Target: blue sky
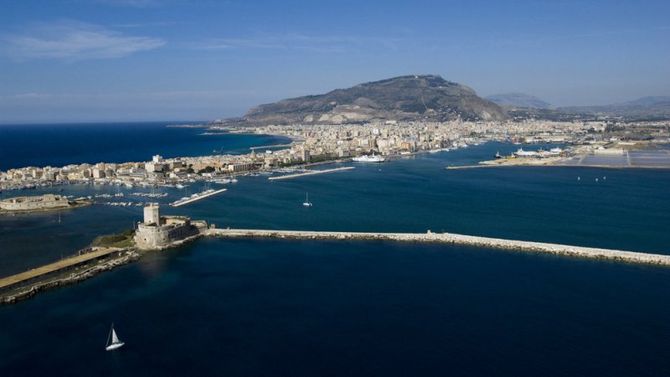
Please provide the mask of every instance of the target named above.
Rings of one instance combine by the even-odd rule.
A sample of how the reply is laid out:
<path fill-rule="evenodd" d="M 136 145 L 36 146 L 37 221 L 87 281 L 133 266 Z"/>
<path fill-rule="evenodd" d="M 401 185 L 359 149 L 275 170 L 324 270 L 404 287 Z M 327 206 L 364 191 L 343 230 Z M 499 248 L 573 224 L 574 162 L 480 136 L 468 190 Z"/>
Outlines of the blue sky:
<path fill-rule="evenodd" d="M 33 122 L 153 120 L 202 120 L 241 115 L 251 106 L 288 97 L 319 93 L 364 82 L 405 74 L 431 73 L 472 87 L 481 95 L 511 92 L 534 94 L 555 105 L 610 104 L 648 95 L 670 95 L 670 1 L 564 0 L 526 0 L 494 1 L 472 0 L 357 1 L 151 0 L 0 0 L 0 123 Z"/>

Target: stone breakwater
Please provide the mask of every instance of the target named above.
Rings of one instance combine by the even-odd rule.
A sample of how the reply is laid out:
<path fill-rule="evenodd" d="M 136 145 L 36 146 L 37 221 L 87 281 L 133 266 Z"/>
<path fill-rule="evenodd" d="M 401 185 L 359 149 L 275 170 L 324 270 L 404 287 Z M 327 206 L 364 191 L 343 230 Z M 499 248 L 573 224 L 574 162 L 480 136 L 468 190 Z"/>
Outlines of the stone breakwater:
<path fill-rule="evenodd" d="M 446 233 L 388 233 L 354 232 L 302 231 L 278 230 L 243 229 L 210 229 L 203 232 L 205 236 L 228 238 L 269 238 L 292 239 L 333 240 L 369 240 L 426 243 L 439 243 L 509 250 L 513 251 L 543 253 L 564 256 L 615 261 L 631 263 L 670 266 L 670 255 L 576 246 L 548 243 L 493 238 Z"/>
<path fill-rule="evenodd" d="M 45 291 L 54 288 L 67 285 L 74 284 L 92 277 L 98 274 L 132 262 L 136 260 L 141 256 L 132 249 L 118 251 L 119 255 L 103 262 L 95 264 L 89 267 L 69 273 L 64 272 L 59 276 L 36 282 L 25 287 L 18 288 L 14 291 L 3 294 L 0 294 L 0 304 L 11 304 L 33 297 L 41 291 Z"/>

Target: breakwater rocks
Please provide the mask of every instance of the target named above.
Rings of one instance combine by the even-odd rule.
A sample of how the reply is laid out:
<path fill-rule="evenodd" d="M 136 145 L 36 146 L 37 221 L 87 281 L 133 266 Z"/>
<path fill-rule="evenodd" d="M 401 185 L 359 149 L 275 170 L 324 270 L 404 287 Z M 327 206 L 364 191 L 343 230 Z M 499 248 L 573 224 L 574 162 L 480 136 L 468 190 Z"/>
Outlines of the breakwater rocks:
<path fill-rule="evenodd" d="M 200 232 L 184 239 L 175 241 L 161 247 L 144 250 L 134 247 L 124 249 L 110 248 L 108 250 L 94 251 L 89 254 L 71 257 L 65 260 L 48 265 L 42 266 L 32 270 L 0 279 L 0 304 L 12 304 L 22 300 L 30 298 L 42 291 L 76 283 L 92 277 L 102 272 L 111 270 L 117 267 L 136 261 L 147 251 L 158 251 L 178 247 L 193 241 L 203 235 Z M 95 258 L 85 259 L 90 256 Z"/>
<path fill-rule="evenodd" d="M 94 261 L 92 266 L 85 267 L 82 269 L 71 272 L 64 271 L 58 276 L 38 281 L 23 287 L 17 288 L 9 292 L 0 295 L 0 304 L 10 304 L 30 298 L 42 291 L 58 287 L 73 284 L 85 280 L 103 272 L 111 270 L 119 266 L 127 264 L 136 260 L 141 256 L 133 249 L 120 251 L 118 256 L 112 257 L 104 261 Z"/>
<path fill-rule="evenodd" d="M 472 236 L 449 233 L 395 233 L 349 232 L 303 231 L 244 229 L 210 229 L 204 232 L 208 236 L 228 238 L 269 238 L 292 239 L 333 240 L 369 240 L 426 243 L 439 243 L 480 247 L 525 252 L 545 253 L 563 256 L 607 260 L 631 263 L 670 266 L 670 255 L 586 247 L 547 243 Z"/>

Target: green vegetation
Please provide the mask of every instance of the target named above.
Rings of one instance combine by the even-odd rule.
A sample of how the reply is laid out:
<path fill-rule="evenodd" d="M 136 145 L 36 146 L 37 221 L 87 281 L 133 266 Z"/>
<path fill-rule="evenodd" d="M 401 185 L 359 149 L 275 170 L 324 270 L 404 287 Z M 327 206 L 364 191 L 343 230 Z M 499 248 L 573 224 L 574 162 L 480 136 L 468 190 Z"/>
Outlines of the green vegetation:
<path fill-rule="evenodd" d="M 95 238 L 91 245 L 93 247 L 116 247 L 123 248 L 130 247 L 134 246 L 134 242 L 133 238 L 134 234 L 134 230 L 127 230 L 123 232 L 118 234 L 106 235 L 99 236 Z"/>

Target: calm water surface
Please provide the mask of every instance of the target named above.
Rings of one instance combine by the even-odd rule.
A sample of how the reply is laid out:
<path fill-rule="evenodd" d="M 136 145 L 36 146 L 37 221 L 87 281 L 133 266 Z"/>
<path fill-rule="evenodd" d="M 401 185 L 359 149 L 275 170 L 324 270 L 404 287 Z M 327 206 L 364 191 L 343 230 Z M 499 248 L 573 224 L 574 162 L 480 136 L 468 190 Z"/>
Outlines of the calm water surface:
<path fill-rule="evenodd" d="M 228 153 L 248 153 L 249 146 L 284 144 L 290 141 L 288 138 L 268 135 L 237 135 L 233 134 L 203 135 L 205 129 L 165 127 L 176 123 L 168 122 L 150 123 L 59 124 L 55 125 L 0 125 L 0 170 L 29 166 L 63 166 L 69 164 L 111 162 L 148 161 L 155 154 L 171 157 L 208 155 L 222 150 Z"/>
<path fill-rule="evenodd" d="M 29 301 L 0 309 L 0 375 L 39 375 L 56 370 L 65 375 L 170 375 L 287 376 L 343 375 L 572 376 L 664 376 L 670 374 L 670 305 L 670 269 L 472 248 L 375 242 L 327 242 L 260 240 L 202 240 L 182 248 L 159 253 L 77 285 L 44 293 Z M 225 193 L 169 212 L 205 219 L 222 227 L 380 231 L 442 231 L 613 248 L 670 253 L 670 202 L 667 192 L 670 176 L 666 171 L 568 168 L 536 168 L 445 170 L 444 166 L 470 163 L 516 149 L 514 145 L 490 144 L 447 153 L 429 154 L 378 165 L 357 165 L 353 171 L 271 182 L 265 176 L 243 177 Z M 95 235 L 128 229 L 141 215 L 141 208 L 118 208 L 96 205 L 60 214 L 43 214 L 0 218 L 0 276 L 55 259 L 88 244 Z M 115 353 L 104 352 L 103 347 L 112 320 L 127 346 Z M 140 191 L 110 187 L 64 186 L 66 194 Z M 198 183 L 184 190 L 170 189 L 163 203 L 204 189 Z M 300 206 L 307 191 L 315 207 Z"/>
<path fill-rule="evenodd" d="M 29 301 L 0 309 L 0 350 L 3 375 L 43 375 L 47 373 L 74 376 L 108 375 L 315 376 L 423 375 L 446 376 L 666 376 L 670 371 L 670 335 L 668 295 L 670 291 L 670 270 L 613 263 L 435 245 L 415 245 L 374 242 L 309 242 L 204 240 L 181 249 L 156 254 L 73 287 L 52 291 Z M 111 321 L 127 345 L 116 353 L 103 351 Z"/>

